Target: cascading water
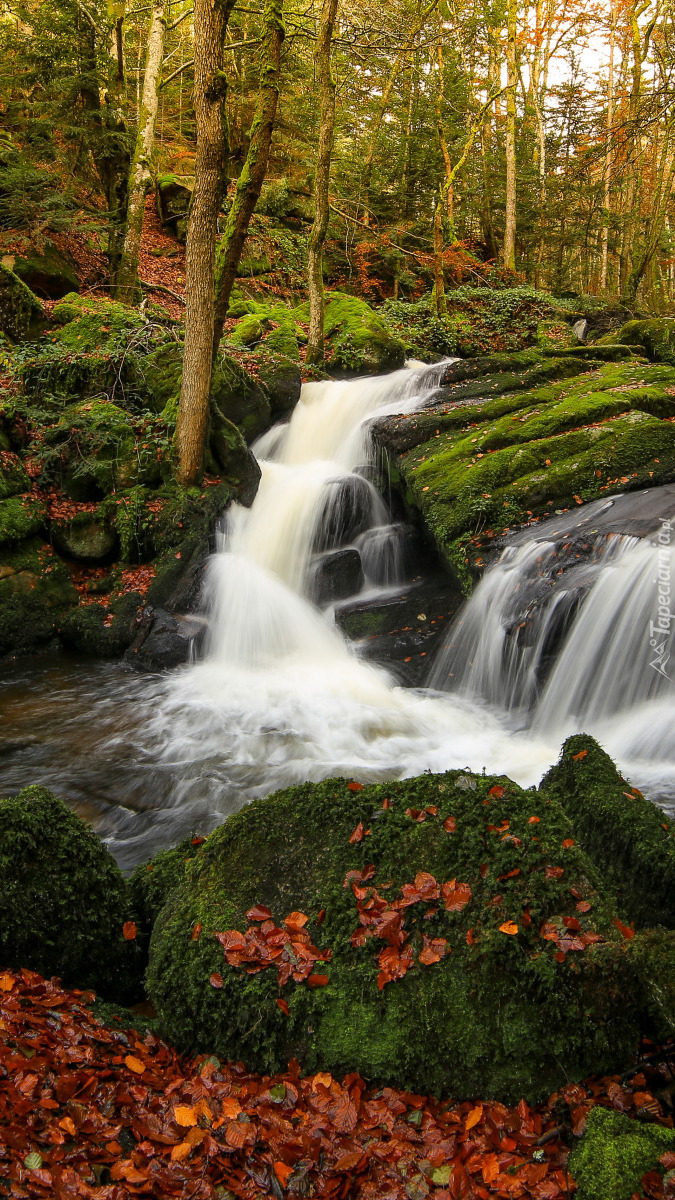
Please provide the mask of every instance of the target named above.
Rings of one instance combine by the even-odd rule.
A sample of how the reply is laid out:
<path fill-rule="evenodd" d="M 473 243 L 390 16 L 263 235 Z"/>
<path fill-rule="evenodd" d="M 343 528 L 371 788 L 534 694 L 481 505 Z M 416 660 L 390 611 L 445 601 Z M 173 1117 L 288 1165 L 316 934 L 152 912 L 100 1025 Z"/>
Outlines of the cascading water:
<path fill-rule="evenodd" d="M 444 369 L 416 366 L 385 378 L 306 385 L 289 424 L 272 429 L 255 447 L 262 469 L 261 487 L 251 508 L 232 507 L 210 567 L 207 591 L 209 629 L 205 658 L 167 676 L 131 677 L 117 664 L 64 668 L 62 663 L 22 665 L 0 682 L 11 718 L 5 728 L 0 782 L 10 793 L 27 783 L 45 782 L 91 819 L 125 868 L 194 832 L 207 832 L 248 800 L 294 783 L 340 775 L 371 782 L 455 767 L 504 772 L 526 786 L 538 781 L 571 730 L 582 727 L 597 736 L 634 782 L 671 810 L 675 805 L 675 694 L 667 673 L 667 650 L 649 636 L 661 573 L 673 570 L 672 553 L 637 538 L 591 534 L 578 538 L 524 532 L 485 576 L 453 627 L 426 691 L 400 688 L 384 669 L 367 665 L 333 625 L 331 606 L 314 604 L 317 571 L 336 554 L 356 558 L 364 595 L 402 585 L 407 567 L 406 536 L 373 486 L 374 452 L 367 435 L 370 418 L 422 408 Z"/>

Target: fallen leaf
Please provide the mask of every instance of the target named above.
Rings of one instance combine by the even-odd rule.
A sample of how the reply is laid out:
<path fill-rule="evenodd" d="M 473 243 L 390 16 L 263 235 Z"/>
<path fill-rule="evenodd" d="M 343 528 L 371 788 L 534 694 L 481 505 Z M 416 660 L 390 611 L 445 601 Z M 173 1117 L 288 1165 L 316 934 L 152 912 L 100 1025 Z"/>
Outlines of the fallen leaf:
<path fill-rule="evenodd" d="M 518 925 L 512 921 L 508 921 L 499 926 L 500 932 L 510 935 L 516 935 L 519 929 Z"/>
<path fill-rule="evenodd" d="M 124 922 L 123 929 L 123 935 L 126 940 L 130 941 L 135 939 L 137 935 L 137 928 L 136 923 L 132 921 Z"/>
<path fill-rule="evenodd" d="M 184 1127 L 189 1127 L 197 1125 L 198 1119 L 194 1107 L 182 1106 L 176 1106 L 174 1109 L 174 1118 L 176 1123 Z"/>
<path fill-rule="evenodd" d="M 125 1065 L 133 1072 L 137 1074 L 143 1074 L 146 1068 L 144 1063 L 136 1057 L 128 1054 L 124 1059 Z"/>

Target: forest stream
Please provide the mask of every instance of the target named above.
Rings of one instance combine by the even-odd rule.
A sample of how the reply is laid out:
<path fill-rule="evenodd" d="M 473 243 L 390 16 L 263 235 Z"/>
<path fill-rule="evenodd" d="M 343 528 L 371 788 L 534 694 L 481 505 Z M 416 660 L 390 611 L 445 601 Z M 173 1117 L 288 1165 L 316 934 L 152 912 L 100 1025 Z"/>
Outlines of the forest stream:
<path fill-rule="evenodd" d="M 587 531 L 582 556 L 566 567 L 559 554 L 583 520 L 577 512 L 562 522 L 523 532 L 507 544 L 453 624 L 422 688 L 403 688 L 385 668 L 365 662 L 337 629 L 332 608 L 313 604 L 317 564 L 324 555 L 347 545 L 358 551 L 361 563 L 359 599 L 392 595 L 407 584 L 403 532 L 372 482 L 377 454 L 368 431 L 371 419 L 423 408 L 443 369 L 414 363 L 386 377 L 306 384 L 289 423 L 276 426 L 253 446 L 263 477 L 251 509 L 234 504 L 227 513 L 210 566 L 203 601 L 209 628 L 200 660 L 164 675 L 139 675 L 122 664 L 53 656 L 19 660 L 7 668 L 0 683 L 0 790 L 11 793 L 30 783 L 46 783 L 94 825 L 125 870 L 191 833 L 207 833 L 247 801 L 295 783 L 338 775 L 367 783 L 453 768 L 505 773 L 526 787 L 538 781 L 570 732 L 581 729 L 595 735 L 637 786 L 669 812 L 675 812 L 675 694 L 667 672 L 655 669 L 650 624 L 656 617 L 658 571 L 672 566 L 673 548 L 651 539 Z"/>

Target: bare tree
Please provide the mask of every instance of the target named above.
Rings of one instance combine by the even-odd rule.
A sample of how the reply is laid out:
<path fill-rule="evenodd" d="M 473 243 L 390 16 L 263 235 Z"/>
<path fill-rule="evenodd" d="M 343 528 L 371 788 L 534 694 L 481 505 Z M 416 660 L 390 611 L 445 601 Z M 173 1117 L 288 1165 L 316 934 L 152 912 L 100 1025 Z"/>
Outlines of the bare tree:
<path fill-rule="evenodd" d="M 331 45 L 339 0 L 323 0 L 314 55 L 315 68 L 319 86 L 320 121 L 315 180 L 315 206 L 314 219 L 308 242 L 308 293 L 310 314 L 307 359 L 309 363 L 322 363 L 324 356 L 324 316 L 325 304 L 323 282 L 323 249 L 329 220 L 329 185 L 335 121 L 335 86 L 331 70 Z"/>

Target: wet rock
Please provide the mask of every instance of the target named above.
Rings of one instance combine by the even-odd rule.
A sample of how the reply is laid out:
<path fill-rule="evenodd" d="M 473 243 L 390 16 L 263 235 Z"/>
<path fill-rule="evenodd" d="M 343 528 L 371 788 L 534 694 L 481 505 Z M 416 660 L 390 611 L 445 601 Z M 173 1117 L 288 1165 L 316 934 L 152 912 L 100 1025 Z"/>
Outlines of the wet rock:
<path fill-rule="evenodd" d="M 311 597 L 319 607 L 353 596 L 359 591 L 363 583 L 363 573 L 360 555 L 356 548 L 346 548 L 340 550 L 328 552 L 320 557 L 313 566 L 311 589 Z"/>
<path fill-rule="evenodd" d="M 61 554 L 86 562 L 103 562 L 109 559 L 117 547 L 118 539 L 117 533 L 105 514 L 99 515 L 95 513 L 82 513 L 73 519 L 52 521 L 50 525 L 50 533 L 52 542 Z"/>
<path fill-rule="evenodd" d="M 320 517 L 317 523 L 317 532 L 314 547 L 315 553 L 338 548 L 354 541 L 357 536 L 373 524 L 374 510 L 379 499 L 372 485 L 360 476 L 350 475 L 330 481 L 326 486 L 324 499 Z"/>
<path fill-rule="evenodd" d="M 0 556 L 0 654 L 29 652 L 43 647 L 52 641 L 57 634 L 68 612 L 78 602 L 78 596 L 64 565 L 55 554 L 51 546 L 31 537 L 13 545 L 3 547 Z"/>
<path fill-rule="evenodd" d="M 0 264 L 0 332 L 4 333 L 13 341 L 18 341 L 38 335 L 46 323 L 46 314 L 41 303 L 31 290 L 8 268 Z"/>
<path fill-rule="evenodd" d="M 52 242 L 47 240 L 40 250 L 32 246 L 25 254 L 4 255 L 1 262 L 16 274 L 37 296 L 48 299 L 58 299 L 70 293 L 79 291 L 79 282 L 74 261 L 71 256 L 60 249 Z"/>
<path fill-rule="evenodd" d="M 124 661 L 137 670 L 148 671 L 158 671 L 170 669 L 189 661 L 194 651 L 198 652 L 206 631 L 206 620 L 195 616 L 173 614 L 161 609 L 154 609 L 148 606 L 143 610 L 135 639 L 125 654 Z"/>
<path fill-rule="evenodd" d="M 261 365 L 259 376 L 268 393 L 272 412 L 277 417 L 286 413 L 293 409 L 300 397 L 302 382 L 300 370 L 294 363 L 282 360 L 274 362 L 266 362 Z"/>

